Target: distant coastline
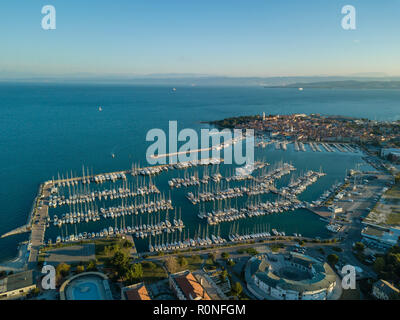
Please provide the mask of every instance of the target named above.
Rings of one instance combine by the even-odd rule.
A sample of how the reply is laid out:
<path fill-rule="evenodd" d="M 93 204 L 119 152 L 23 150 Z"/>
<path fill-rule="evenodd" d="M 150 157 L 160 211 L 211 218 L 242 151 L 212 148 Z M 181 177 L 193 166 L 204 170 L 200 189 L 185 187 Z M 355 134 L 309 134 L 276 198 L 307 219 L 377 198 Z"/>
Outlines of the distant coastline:
<path fill-rule="evenodd" d="M 328 81 L 320 82 L 300 83 L 296 83 L 284 85 L 264 86 L 264 88 L 309 88 L 332 89 L 400 89 L 400 81 L 367 81 L 347 80 L 342 81 Z"/>

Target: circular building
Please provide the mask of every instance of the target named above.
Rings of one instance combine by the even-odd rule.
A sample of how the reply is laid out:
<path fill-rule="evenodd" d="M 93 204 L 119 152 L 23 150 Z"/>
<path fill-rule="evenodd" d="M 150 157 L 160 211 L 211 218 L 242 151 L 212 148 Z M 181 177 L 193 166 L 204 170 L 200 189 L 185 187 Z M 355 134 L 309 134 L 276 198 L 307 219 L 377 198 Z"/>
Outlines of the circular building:
<path fill-rule="evenodd" d="M 327 263 L 323 263 L 311 257 L 297 253 L 281 254 L 270 254 L 262 254 L 252 257 L 248 262 L 246 266 L 245 275 L 248 289 L 259 299 L 298 300 L 324 300 L 329 298 L 336 284 L 336 274 Z"/>
<path fill-rule="evenodd" d="M 113 299 L 109 285 L 107 276 L 105 274 L 98 272 L 85 272 L 74 276 L 65 281 L 60 288 L 60 300 L 111 300 Z"/>

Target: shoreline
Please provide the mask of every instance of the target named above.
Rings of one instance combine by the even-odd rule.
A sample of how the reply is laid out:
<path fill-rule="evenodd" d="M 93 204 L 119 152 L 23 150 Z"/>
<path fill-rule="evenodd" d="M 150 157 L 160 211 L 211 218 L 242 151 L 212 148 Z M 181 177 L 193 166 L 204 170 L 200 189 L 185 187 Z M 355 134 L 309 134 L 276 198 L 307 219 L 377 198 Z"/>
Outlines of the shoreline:
<path fill-rule="evenodd" d="M 17 250 L 17 255 L 13 258 L 11 258 L 0 261 L 0 271 L 21 271 L 25 269 L 26 269 L 28 257 L 28 241 L 26 241 L 19 244 Z"/>

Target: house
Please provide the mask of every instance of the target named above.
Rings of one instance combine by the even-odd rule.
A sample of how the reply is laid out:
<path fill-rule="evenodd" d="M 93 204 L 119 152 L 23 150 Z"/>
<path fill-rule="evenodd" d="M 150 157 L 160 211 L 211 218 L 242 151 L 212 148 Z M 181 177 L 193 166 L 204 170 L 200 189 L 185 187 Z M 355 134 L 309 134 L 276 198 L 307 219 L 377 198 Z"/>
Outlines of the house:
<path fill-rule="evenodd" d="M 391 300 L 395 298 L 400 296 L 400 290 L 398 289 L 393 285 L 386 281 L 381 279 L 382 280 L 379 280 L 373 284 L 372 293 L 377 299 L 384 300 Z"/>
<path fill-rule="evenodd" d="M 141 283 L 136 284 L 129 286 L 123 287 L 121 290 L 121 296 L 122 300 L 151 300 L 150 294 L 149 293 L 146 287 L 143 282 Z"/>
<path fill-rule="evenodd" d="M 37 287 L 36 282 L 33 275 L 33 270 L 26 271 L 10 275 L 5 278 L 0 280 L 0 299 L 7 299 L 21 296 L 26 294 Z"/>
<path fill-rule="evenodd" d="M 202 285 L 193 275 L 189 270 L 188 270 L 170 275 L 169 278 L 170 287 L 175 293 L 179 300 L 211 300 L 211 299 L 205 290 Z"/>

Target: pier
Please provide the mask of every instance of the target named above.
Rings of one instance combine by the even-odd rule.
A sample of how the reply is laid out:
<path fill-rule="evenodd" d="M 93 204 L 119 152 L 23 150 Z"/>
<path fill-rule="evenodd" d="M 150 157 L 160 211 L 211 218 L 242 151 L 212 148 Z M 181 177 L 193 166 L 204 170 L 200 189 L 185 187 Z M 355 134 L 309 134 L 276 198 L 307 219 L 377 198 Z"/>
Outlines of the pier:
<path fill-rule="evenodd" d="M 29 252 L 28 265 L 29 268 L 32 268 L 36 266 L 40 249 L 44 243 L 44 239 L 46 228 L 46 222 L 47 220 L 49 207 L 48 206 L 45 199 L 49 197 L 52 184 L 47 182 L 42 185 L 40 189 L 42 193 L 38 196 L 38 200 L 43 202 L 36 207 L 32 214 L 31 219 L 31 232 L 29 244 L 28 248 Z"/>

